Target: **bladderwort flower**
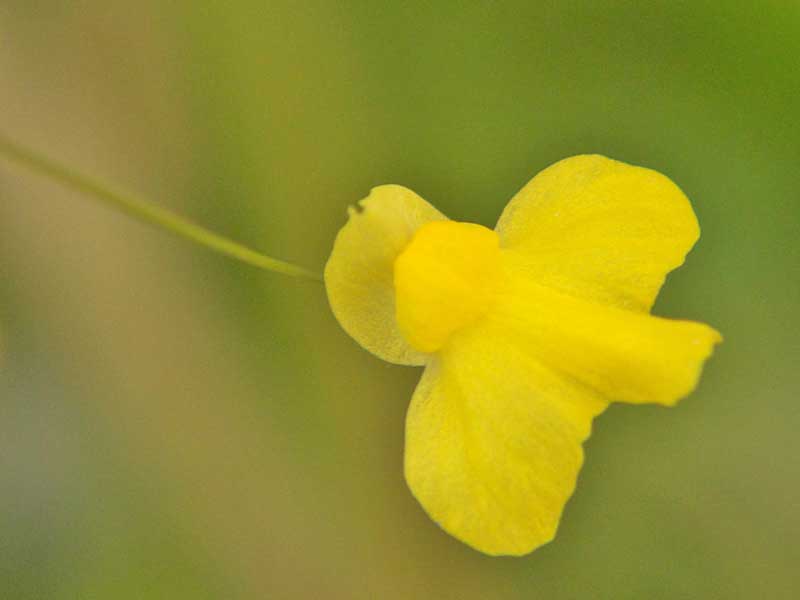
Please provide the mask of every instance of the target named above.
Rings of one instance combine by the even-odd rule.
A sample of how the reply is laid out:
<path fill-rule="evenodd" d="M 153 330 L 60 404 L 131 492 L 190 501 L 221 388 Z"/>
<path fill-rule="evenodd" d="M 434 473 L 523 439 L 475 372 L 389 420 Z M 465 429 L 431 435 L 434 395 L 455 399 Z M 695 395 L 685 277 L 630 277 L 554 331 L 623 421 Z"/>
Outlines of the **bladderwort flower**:
<path fill-rule="evenodd" d="M 594 155 L 567 158 L 540 173 L 511 200 L 493 231 L 478 224 L 453 222 L 409 189 L 393 185 L 377 187 L 350 212 L 350 218 L 337 237 L 323 276 L 330 304 L 341 326 L 364 348 L 388 362 L 426 367 L 409 406 L 406 423 L 405 477 L 413 493 L 430 516 L 448 532 L 479 551 L 495 555 L 523 555 L 553 539 L 565 504 L 572 494 L 583 459 L 582 442 L 590 435 L 592 420 L 612 402 L 674 404 L 696 387 L 703 364 L 722 337 L 706 324 L 653 317 L 649 312 L 667 274 L 680 265 L 700 234 L 690 202 L 675 184 L 659 173 Z M 318 273 L 259 252 L 205 228 L 173 212 L 53 160 L 0 134 L 0 156 L 63 184 L 132 217 L 257 268 L 297 278 L 322 281 Z"/>
<path fill-rule="evenodd" d="M 573 492 L 583 460 L 582 442 L 590 435 L 592 422 L 611 402 L 673 404 L 696 388 L 702 365 L 722 336 L 706 324 L 651 316 L 650 310 L 667 274 L 680 265 L 700 234 L 690 202 L 676 185 L 660 173 L 591 154 L 564 159 L 535 176 L 507 205 L 494 230 L 475 224 L 452 221 L 409 189 L 394 185 L 379 186 L 349 212 L 349 220 L 338 234 L 324 274 L 330 305 L 341 326 L 365 349 L 388 362 L 425 367 L 407 412 L 404 472 L 411 491 L 431 518 L 450 534 L 478 550 L 491 555 L 524 555 L 554 538 L 564 506 Z"/>

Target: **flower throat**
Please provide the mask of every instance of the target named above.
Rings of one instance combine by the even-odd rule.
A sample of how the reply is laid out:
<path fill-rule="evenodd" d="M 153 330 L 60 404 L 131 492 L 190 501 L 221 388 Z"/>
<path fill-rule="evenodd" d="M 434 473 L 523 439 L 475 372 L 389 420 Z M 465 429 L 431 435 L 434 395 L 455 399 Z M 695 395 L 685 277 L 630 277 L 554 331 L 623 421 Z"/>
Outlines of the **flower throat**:
<path fill-rule="evenodd" d="M 494 231 L 477 224 L 450 221 L 434 221 L 421 226 L 394 264 L 394 279 L 396 299 L 396 312 L 399 329 L 410 345 L 422 352 L 430 353 L 439 350 L 454 332 L 473 322 L 487 312 L 493 302 L 500 280 L 500 253 L 498 236 Z"/>

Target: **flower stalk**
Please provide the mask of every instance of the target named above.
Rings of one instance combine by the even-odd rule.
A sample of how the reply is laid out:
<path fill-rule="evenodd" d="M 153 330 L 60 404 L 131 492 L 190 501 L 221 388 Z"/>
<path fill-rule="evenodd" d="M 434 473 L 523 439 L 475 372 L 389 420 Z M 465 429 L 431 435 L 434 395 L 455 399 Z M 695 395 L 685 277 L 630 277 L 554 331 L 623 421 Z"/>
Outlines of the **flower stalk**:
<path fill-rule="evenodd" d="M 102 180 L 82 173 L 13 141 L 0 132 L 0 156 L 91 197 L 120 212 L 148 224 L 189 240 L 214 251 L 258 268 L 294 277 L 322 281 L 320 275 L 297 265 L 265 255 L 207 229 L 176 213 L 147 201 Z"/>

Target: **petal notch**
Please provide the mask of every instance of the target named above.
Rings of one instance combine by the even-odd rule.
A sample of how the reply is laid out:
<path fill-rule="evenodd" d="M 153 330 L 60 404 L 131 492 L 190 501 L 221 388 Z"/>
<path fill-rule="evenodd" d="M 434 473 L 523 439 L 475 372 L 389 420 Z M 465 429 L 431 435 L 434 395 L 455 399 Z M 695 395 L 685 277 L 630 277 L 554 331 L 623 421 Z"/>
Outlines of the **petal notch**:
<path fill-rule="evenodd" d="M 346 332 L 368 351 L 389 362 L 407 365 L 424 365 L 428 356 L 411 347 L 398 330 L 395 312 L 395 295 L 393 278 L 394 262 L 421 225 L 434 221 L 447 220 L 444 215 L 412 191 L 398 185 L 385 185 L 374 188 L 368 197 L 358 203 L 361 209 L 349 208 L 349 222 L 338 232 L 331 255 L 326 265 L 324 275 L 329 302 L 335 316 Z"/>

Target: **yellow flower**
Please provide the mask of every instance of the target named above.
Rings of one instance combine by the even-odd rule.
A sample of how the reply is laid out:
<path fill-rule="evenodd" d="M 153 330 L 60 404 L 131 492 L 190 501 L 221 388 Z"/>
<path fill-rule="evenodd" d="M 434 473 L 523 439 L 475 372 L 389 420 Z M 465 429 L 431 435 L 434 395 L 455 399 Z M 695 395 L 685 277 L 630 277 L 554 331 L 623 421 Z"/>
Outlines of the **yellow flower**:
<path fill-rule="evenodd" d="M 593 155 L 567 158 L 541 172 L 510 201 L 494 230 L 474 224 L 451 221 L 409 189 L 394 185 L 378 186 L 350 212 L 349 222 L 339 232 L 324 273 L 329 301 L 340 324 L 364 348 L 390 363 L 426 366 L 409 406 L 406 423 L 405 477 L 412 492 L 433 520 L 455 537 L 486 554 L 523 555 L 552 539 L 583 462 L 582 443 L 590 434 L 592 420 L 613 401 L 673 405 L 696 387 L 702 366 L 722 336 L 705 324 L 654 317 L 648 314 L 667 273 L 680 265 L 700 234 L 690 202 L 675 184 L 656 172 Z"/>

